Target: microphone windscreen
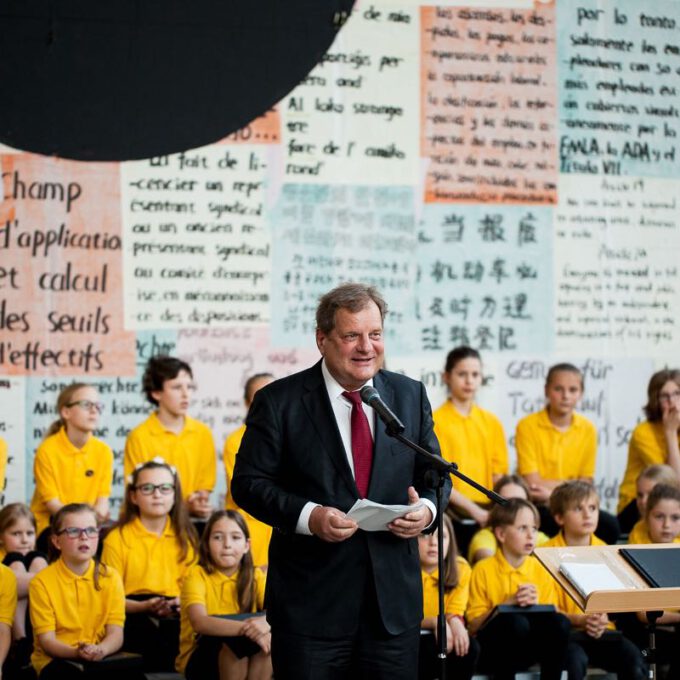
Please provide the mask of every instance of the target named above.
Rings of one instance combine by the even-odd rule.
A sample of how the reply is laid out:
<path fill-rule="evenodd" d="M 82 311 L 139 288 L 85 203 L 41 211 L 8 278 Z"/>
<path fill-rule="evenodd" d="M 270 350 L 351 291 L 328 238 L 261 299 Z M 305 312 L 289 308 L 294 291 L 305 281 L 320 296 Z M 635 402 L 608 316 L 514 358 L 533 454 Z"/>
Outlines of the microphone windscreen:
<path fill-rule="evenodd" d="M 366 385 L 360 389 L 360 395 L 363 402 L 370 405 L 370 402 L 376 398 L 379 398 L 379 394 L 377 390 L 373 387 L 369 385 Z"/>

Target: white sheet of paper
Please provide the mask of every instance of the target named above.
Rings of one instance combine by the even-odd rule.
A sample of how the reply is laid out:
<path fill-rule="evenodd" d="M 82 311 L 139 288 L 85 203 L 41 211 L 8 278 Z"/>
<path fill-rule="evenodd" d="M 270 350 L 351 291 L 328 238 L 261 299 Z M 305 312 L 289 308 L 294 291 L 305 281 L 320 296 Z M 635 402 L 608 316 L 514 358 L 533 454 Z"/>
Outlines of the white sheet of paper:
<path fill-rule="evenodd" d="M 357 522 L 359 528 L 365 531 L 386 531 L 388 524 L 392 521 L 424 506 L 421 500 L 413 505 L 385 505 L 373 502 L 367 499 L 359 499 L 352 507 L 347 514 L 347 518 L 351 519 Z"/>

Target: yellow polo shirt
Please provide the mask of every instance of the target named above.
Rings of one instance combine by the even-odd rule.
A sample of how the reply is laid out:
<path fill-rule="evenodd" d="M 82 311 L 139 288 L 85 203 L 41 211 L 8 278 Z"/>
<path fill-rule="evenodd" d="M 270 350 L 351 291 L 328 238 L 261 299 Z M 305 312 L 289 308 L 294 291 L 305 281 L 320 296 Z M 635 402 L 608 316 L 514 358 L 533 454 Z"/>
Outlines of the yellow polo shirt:
<path fill-rule="evenodd" d="M 0 564 L 0 623 L 4 623 L 11 629 L 13 625 L 17 602 L 17 583 L 15 574 L 11 569 L 3 564 Z"/>
<path fill-rule="evenodd" d="M 471 563 L 476 552 L 483 549 L 489 550 L 493 556 L 497 549 L 497 542 L 493 532 L 490 528 L 486 527 L 477 531 L 472 538 L 468 551 L 468 559 Z M 550 538 L 544 533 L 539 531 L 537 534 L 537 546 L 543 546 Z"/>
<path fill-rule="evenodd" d="M 268 549 L 273 530 L 272 527 L 258 520 L 248 513 L 237 506 L 233 499 L 231 492 L 231 483 L 237 454 L 246 428 L 244 424 L 228 436 L 225 442 L 223 458 L 227 483 L 227 493 L 225 501 L 226 509 L 238 510 L 245 519 L 249 529 L 251 545 L 251 552 L 255 566 L 266 566 L 268 562 Z"/>
<path fill-rule="evenodd" d="M 30 616 L 34 632 L 34 650 L 30 660 L 38 674 L 52 659 L 41 647 L 39 638 L 41 634 L 53 631 L 60 642 L 75 647 L 79 643 L 96 644 L 106 637 L 106 625 L 124 626 L 125 616 L 125 601 L 122 583 L 119 574 L 111 568 L 99 576 L 100 591 L 95 589 L 93 560 L 84 575 L 79 576 L 70 570 L 61 558 L 34 576 L 29 585 Z"/>
<path fill-rule="evenodd" d="M 566 614 L 577 615 L 585 614 L 563 588 L 557 586 L 557 605 L 560 611 Z M 568 547 L 562 530 L 557 535 L 553 537 L 546 542 L 544 547 Z M 590 542 L 590 546 L 603 546 L 607 544 L 592 533 Z M 616 626 L 610 621 L 606 629 L 614 630 Z"/>
<path fill-rule="evenodd" d="M 179 548 L 171 521 L 167 519 L 165 529 L 160 536 L 146 529 L 138 517 L 122 527 L 115 527 L 105 538 L 101 561 L 118 571 L 122 579 L 126 596 L 138 594 L 153 594 L 176 598 L 180 594 L 183 580 L 196 559 L 194 550 L 190 544 L 185 562 L 179 562 Z"/>
<path fill-rule="evenodd" d="M 132 473 L 137 465 L 159 456 L 177 469 L 185 498 L 199 490 L 213 491 L 216 479 L 216 451 L 210 429 L 204 424 L 186 415 L 183 431 L 179 434 L 166 430 L 154 412 L 142 423 L 130 432 L 125 445 L 124 464 L 124 473 L 126 478 Z"/>
<path fill-rule="evenodd" d="M 663 430 L 663 424 L 659 422 L 652 423 L 648 421 L 644 421 L 635 428 L 629 441 L 627 465 L 619 490 L 619 500 L 616 512 L 620 512 L 637 496 L 636 482 L 641 472 L 651 465 L 667 464 L 667 451 L 666 442 Z"/>
<path fill-rule="evenodd" d="M 6 471 L 8 460 L 8 447 L 6 441 L 0 437 L 0 492 L 4 491 L 6 480 Z"/>
<path fill-rule="evenodd" d="M 87 503 L 93 506 L 99 497 L 108 498 L 111 494 L 111 488 L 113 473 L 113 454 L 109 446 L 97 438 L 90 436 L 83 448 L 79 449 L 71 443 L 63 426 L 58 432 L 46 438 L 37 449 L 34 461 L 35 488 L 30 508 L 36 519 L 38 536 L 49 524 L 50 514 L 45 505 L 47 501 L 58 499 L 62 504 L 77 503 Z"/>
<path fill-rule="evenodd" d="M 445 592 L 444 610 L 447 615 L 453 615 L 464 616 L 468 604 L 471 569 L 470 565 L 461 557 L 456 557 L 456 564 L 458 571 L 458 583 L 456 587 Z M 424 618 L 436 617 L 439 611 L 438 590 L 439 573 L 436 568 L 431 574 L 421 570 L 421 575 L 423 587 L 423 602 Z"/>
<path fill-rule="evenodd" d="M 517 425 L 515 446 L 517 450 L 518 472 L 522 475 L 537 473 L 544 479 L 565 480 L 594 476 L 597 450 L 597 431 L 591 421 L 577 413 L 573 414 L 572 425 L 564 432 L 559 431 L 549 420 L 547 408 L 524 417 Z"/>
<path fill-rule="evenodd" d="M 240 614 L 237 593 L 237 583 L 238 572 L 231 576 L 227 576 L 218 571 L 208 574 L 201 566 L 196 565 L 190 571 L 183 585 L 181 597 L 180 632 L 180 641 L 179 652 L 176 662 L 176 670 L 182 674 L 196 646 L 196 634 L 192 628 L 188 613 L 188 607 L 195 604 L 200 604 L 204 606 L 208 615 Z M 252 611 L 262 611 L 264 605 L 265 575 L 260 569 L 255 568 L 254 573 L 256 596 Z"/>
<path fill-rule="evenodd" d="M 456 463 L 462 472 L 488 488 L 493 488 L 493 476 L 507 474 L 509 469 L 507 444 L 503 428 L 499 420 L 490 412 L 473 405 L 470 413 L 467 417 L 459 413 L 451 401 L 447 401 L 433 413 L 434 430 L 440 445 L 442 455 L 447 461 Z M 474 502 L 487 504 L 490 500 L 480 492 L 454 477 L 453 484 L 455 489 Z"/>
<path fill-rule="evenodd" d="M 470 595 L 467 613 L 467 620 L 471 621 L 491 611 L 496 605 L 501 604 L 516 593 L 520 585 L 528 583 L 534 584 L 538 591 L 538 604 L 551 604 L 557 606 L 557 595 L 554 582 L 548 571 L 532 555 L 528 556 L 520 566 L 515 568 L 508 563 L 503 554 L 502 550 L 497 550 L 494 556 L 480 561 L 473 566 L 470 584 Z"/>

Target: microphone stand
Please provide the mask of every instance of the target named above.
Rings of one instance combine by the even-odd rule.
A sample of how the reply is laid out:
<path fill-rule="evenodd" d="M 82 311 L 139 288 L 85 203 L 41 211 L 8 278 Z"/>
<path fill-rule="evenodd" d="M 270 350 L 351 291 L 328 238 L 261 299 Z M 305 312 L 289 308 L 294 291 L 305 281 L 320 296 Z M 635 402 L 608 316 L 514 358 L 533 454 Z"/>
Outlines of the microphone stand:
<path fill-rule="evenodd" d="M 459 471 L 457 466 L 430 452 L 403 436 L 403 426 L 397 419 L 396 423 L 387 424 L 385 431 L 387 435 L 396 439 L 428 461 L 431 467 L 432 476 L 436 476 L 436 495 L 437 507 L 436 520 L 437 524 L 438 562 L 439 577 L 438 582 L 438 598 L 439 612 L 437 618 L 438 646 L 438 656 L 440 667 L 439 680 L 446 680 L 446 619 L 444 609 L 444 565 L 443 542 L 443 511 L 446 506 L 443 502 L 443 487 L 448 476 L 452 474 L 482 493 L 495 503 L 501 505 L 506 505 L 509 501 L 493 491 L 488 489 Z"/>

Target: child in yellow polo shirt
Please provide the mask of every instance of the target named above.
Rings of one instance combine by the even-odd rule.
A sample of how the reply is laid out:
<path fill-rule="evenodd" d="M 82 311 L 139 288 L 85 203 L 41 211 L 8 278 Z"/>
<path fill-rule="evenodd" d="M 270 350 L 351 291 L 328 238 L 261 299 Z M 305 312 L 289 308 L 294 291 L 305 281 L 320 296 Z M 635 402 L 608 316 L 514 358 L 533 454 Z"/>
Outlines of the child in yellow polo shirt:
<path fill-rule="evenodd" d="M 644 517 L 634 528 L 629 537 L 629 544 L 676 543 L 680 543 L 680 489 L 676 486 L 660 483 L 653 487 L 647 499 Z"/>
<path fill-rule="evenodd" d="M 248 616 L 263 609 L 265 578 L 263 572 L 253 565 L 249 549 L 248 527 L 241 515 L 233 510 L 215 512 L 209 520 L 201 539 L 199 564 L 192 569 L 183 585 L 181 601 L 181 642 L 176 667 L 189 680 L 229 680 L 234 677 L 268 679 L 272 674 L 270 651 L 271 641 L 270 628 L 264 616 Z"/>
<path fill-rule="evenodd" d="M 629 444 L 626 469 L 619 490 L 618 516 L 622 531 L 629 533 L 634 524 L 642 515 L 637 512 L 635 501 L 635 487 L 637 478 L 646 467 L 656 464 L 667 464 L 673 469 L 677 481 L 680 482 L 680 370 L 672 370 L 664 369 L 653 374 L 647 387 L 647 403 L 644 408 L 646 419 L 634 429 Z"/>
<path fill-rule="evenodd" d="M 120 670 L 113 662 L 102 666 L 98 663 L 118 651 L 123 643 L 124 607 L 124 594 L 121 579 L 116 571 L 99 564 L 95 558 L 99 531 L 95 512 L 90 506 L 83 504 L 70 504 L 61 508 L 54 517 L 51 540 L 54 550 L 60 554 L 58 559 L 34 577 L 29 586 L 29 605 L 35 640 L 31 662 L 40 680 L 52 680 L 56 678 L 94 677 L 111 679 L 120 677 Z"/>
<path fill-rule="evenodd" d="M 542 680 L 558 680 L 565 665 L 570 624 L 567 618 L 556 612 L 530 612 L 531 605 L 557 605 L 556 589 L 553 579 L 531 553 L 535 547 L 539 518 L 536 508 L 528 501 L 517 498 L 509 500 L 506 506 L 495 506 L 490 513 L 490 525 L 494 532 L 499 548 L 495 555 L 479 562 L 473 567 L 470 586 L 470 596 L 467 613 L 469 629 L 477 638 L 482 649 L 478 666 L 480 672 L 492 674 L 496 680 L 514 679 L 514 674 L 539 662 Z M 490 617 L 495 607 L 502 604 L 517 606 L 517 611 Z"/>
<path fill-rule="evenodd" d="M 495 554 L 497 549 L 497 543 L 493 531 L 488 527 L 484 527 L 474 534 L 468 550 L 468 561 L 473 565 L 480 560 Z M 522 477 L 514 474 L 500 476 L 494 485 L 493 490 L 505 499 L 518 498 L 529 500 L 529 488 Z M 538 531 L 537 536 L 537 545 L 542 546 L 549 538 L 544 532 Z"/>
<path fill-rule="evenodd" d="M 0 510 L 0 551 L 3 565 L 11 569 L 16 578 L 17 601 L 12 633 L 14 644 L 11 656 L 14 667 L 21 668 L 29 664 L 32 651 L 32 633 L 28 611 L 28 587 L 34 576 L 47 566 L 47 556 L 36 550 L 36 526 L 35 519 L 28 506 L 22 503 L 11 503 Z"/>
<path fill-rule="evenodd" d="M 268 548 L 272 533 L 272 527 L 258 520 L 238 507 L 234 501 L 231 492 L 231 484 L 235 463 L 236 455 L 239 449 L 245 430 L 245 423 L 227 437 L 224 445 L 223 458 L 227 483 L 227 492 L 225 502 L 226 509 L 239 510 L 247 522 L 250 534 L 251 550 L 250 549 L 254 565 L 266 569 L 268 562 Z M 257 391 L 274 380 L 272 373 L 259 373 L 252 376 L 246 381 L 244 391 L 244 400 L 247 411 L 248 410 Z"/>
<path fill-rule="evenodd" d="M 205 521 L 212 511 L 210 498 L 216 479 L 216 450 L 210 429 L 204 424 L 190 417 L 187 413 L 194 388 L 192 371 L 187 363 L 176 358 L 167 356 L 156 356 L 149 359 L 142 380 L 142 387 L 148 401 L 157 409 L 142 423 L 130 432 L 125 445 L 124 472 L 126 478 L 133 473 L 134 467 L 159 456 L 177 469 L 190 515 Z"/>
<path fill-rule="evenodd" d="M 56 406 L 59 417 L 48 429 L 45 438 L 38 448 L 34 460 L 35 489 L 30 507 L 36 519 L 38 539 L 37 544 L 39 550 L 47 553 L 50 517 L 56 513 L 63 505 L 73 503 L 85 503 L 93 506 L 99 523 L 108 519 L 113 469 L 113 455 L 110 447 L 93 435 L 103 406 L 98 400 L 98 394 L 95 388 L 84 383 L 73 383 L 62 390 L 58 397 Z"/>
<path fill-rule="evenodd" d="M 659 483 L 680 488 L 680 483 L 676 474 L 670 466 L 658 464 L 649 466 L 640 473 L 636 482 L 636 491 L 635 506 L 640 518 L 631 529 L 628 538 L 628 544 L 652 543 L 647 529 L 646 514 L 647 502 L 652 491 Z"/>
<path fill-rule="evenodd" d="M 446 618 L 447 646 L 447 676 L 463 680 L 472 678 L 479 653 L 478 643 L 469 636 L 464 617 L 468 602 L 471 569 L 468 563 L 458 555 L 451 519 L 445 513 L 443 517 L 444 533 L 443 541 L 444 553 L 444 583 L 445 593 L 444 610 Z M 437 531 L 430 534 L 421 534 L 418 541 L 423 589 L 423 618 L 420 629 L 432 631 L 435 635 L 420 635 L 419 669 L 418 677 L 424 680 L 436 677 L 439 669 L 437 633 L 437 617 L 439 612 L 438 589 L 439 576 L 438 567 L 438 546 Z"/>
<path fill-rule="evenodd" d="M 195 560 L 197 544 L 196 535 L 181 497 L 181 486 L 176 472 L 162 460 L 145 462 L 135 470 L 126 489 L 125 501 L 117 526 L 106 536 L 102 558 L 105 564 L 117 570 L 121 575 L 126 597 L 125 650 L 143 655 L 146 672 L 172 671 L 179 644 L 179 597 L 183 581 Z"/>
<path fill-rule="evenodd" d="M 566 362 L 550 367 L 545 384 L 546 408 L 521 419 L 517 425 L 515 441 L 519 474 L 523 476 L 530 488 L 531 500 L 537 505 L 540 515 L 542 529 L 551 537 L 559 531 L 548 509 L 548 499 L 553 489 L 564 481 L 579 479 L 592 483 L 595 470 L 597 447 L 597 431 L 592 422 L 575 411 L 576 406 L 583 396 L 584 384 L 582 372 L 575 366 Z M 616 517 L 606 512 L 601 512 L 596 534 L 608 543 L 615 543 L 620 533 Z"/>
<path fill-rule="evenodd" d="M 568 680 L 582 680 L 586 675 L 589 664 L 617 674 L 618 680 L 644 680 L 647 676 L 647 670 L 639 649 L 629 640 L 616 631 L 606 613 L 585 615 L 563 588 L 557 588 L 559 609 L 568 617 L 572 625 L 567 660 Z M 550 509 L 556 522 L 560 527 L 560 533 L 546 543 L 546 547 L 589 546 L 606 545 L 594 535 L 599 513 L 599 497 L 594 487 L 586 482 L 574 480 L 555 487 L 550 498 Z"/>
<path fill-rule="evenodd" d="M 448 353 L 442 378 L 449 390 L 449 399 L 433 413 L 434 429 L 444 458 L 459 465 L 461 472 L 490 489 L 498 478 L 509 471 L 507 443 L 502 425 L 496 416 L 474 404 L 476 395 L 482 383 L 482 366 L 480 353 L 472 348 L 460 345 Z M 456 522 L 454 526 L 460 550 L 465 553 L 474 530 L 487 524 L 489 501 L 485 495 L 454 477 L 449 500 L 451 506 L 462 518 L 472 518 L 477 526 Z"/>
<path fill-rule="evenodd" d="M 6 566 L 0 563 L 0 672 L 7 658 L 12 640 L 12 629 L 15 616 L 17 601 L 17 582 L 14 573 Z"/>

